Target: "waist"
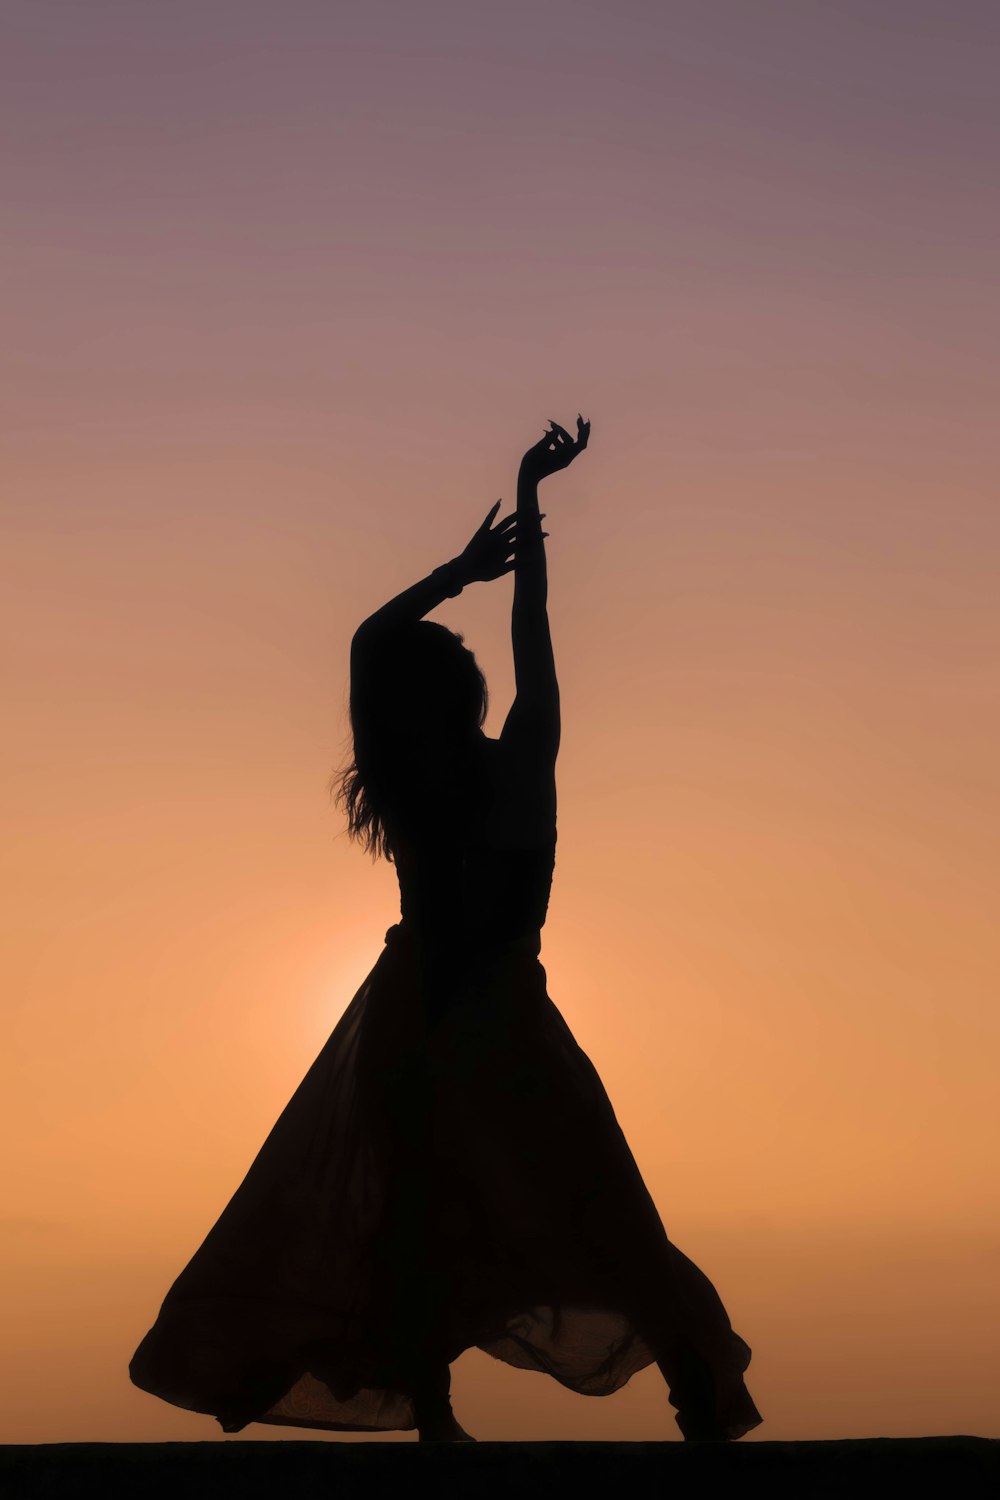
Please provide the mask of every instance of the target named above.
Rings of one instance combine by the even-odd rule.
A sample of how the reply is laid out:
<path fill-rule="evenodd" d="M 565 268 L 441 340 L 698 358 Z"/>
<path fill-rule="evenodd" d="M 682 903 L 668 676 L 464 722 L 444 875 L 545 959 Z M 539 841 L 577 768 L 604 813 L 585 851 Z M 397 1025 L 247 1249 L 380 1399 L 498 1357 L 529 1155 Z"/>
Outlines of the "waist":
<path fill-rule="evenodd" d="M 460 931 L 430 934 L 415 923 L 405 918 L 389 927 L 385 935 L 386 946 L 410 949 L 426 957 L 435 957 L 444 962 L 468 963 L 479 960 L 487 962 L 509 955 L 522 954 L 537 957 L 541 948 L 541 927 L 529 928 L 512 935 L 469 936 Z"/>

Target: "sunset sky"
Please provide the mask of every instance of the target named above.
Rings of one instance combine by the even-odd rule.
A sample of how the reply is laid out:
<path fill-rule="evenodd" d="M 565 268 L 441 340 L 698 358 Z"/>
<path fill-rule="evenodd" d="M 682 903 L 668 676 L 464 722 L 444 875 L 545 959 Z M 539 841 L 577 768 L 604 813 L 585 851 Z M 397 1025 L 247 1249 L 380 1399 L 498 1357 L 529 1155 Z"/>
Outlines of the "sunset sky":
<path fill-rule="evenodd" d="M 218 1424 L 132 1387 L 129 1358 L 379 953 L 399 910 L 395 872 L 350 844 L 326 783 L 346 753 L 349 638 L 365 614 L 460 551 L 497 497 L 513 507 L 518 458 L 547 422 L 592 419 L 591 450 L 545 486 L 550 615 L 562 703 L 557 865 L 542 953 L 550 995 L 599 1071 L 670 1236 L 710 1276 L 753 1355 L 746 1382 L 765 1420 L 747 1440 L 1000 1432 L 1000 1209 L 996 1200 L 1000 738 L 996 401 L 1000 11 L 992 0 L 280 0 L 6 0 L 2 7 L 5 798 L 1 1442 L 222 1439 Z M 455 1413 L 480 1438 L 679 1438 L 656 1368 L 600 1401 L 469 1351 L 453 1367 Z M 491 685 L 488 733 L 498 735 L 512 697 L 509 578 L 474 586 L 434 615 L 465 634 Z M 255 1425 L 239 1438 L 316 1440 L 321 1432 Z"/>

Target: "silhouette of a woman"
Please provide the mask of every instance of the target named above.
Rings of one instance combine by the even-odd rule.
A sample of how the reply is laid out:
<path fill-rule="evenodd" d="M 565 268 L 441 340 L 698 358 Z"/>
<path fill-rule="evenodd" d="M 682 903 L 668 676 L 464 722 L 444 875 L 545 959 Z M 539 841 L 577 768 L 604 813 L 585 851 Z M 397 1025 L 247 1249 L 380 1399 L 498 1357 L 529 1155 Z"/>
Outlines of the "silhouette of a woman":
<path fill-rule="evenodd" d="M 279 1118 L 230 1202 L 172 1287 L 128 1367 L 133 1383 L 173 1404 L 215 1416 L 226 1433 L 256 1422 L 344 1431 L 414 1430 L 422 1440 L 471 1441 L 450 1408 L 450 1362 L 472 1346 L 518 1368 L 541 1371 L 581 1394 L 606 1396 L 655 1361 L 663 1375 L 683 1438 L 736 1440 L 763 1421 L 742 1379 L 751 1357 L 708 1277 L 669 1240 L 596 1071 L 551 999 L 539 954 L 555 861 L 559 695 L 547 614 L 547 576 L 537 486 L 587 447 L 591 425 L 580 417 L 576 439 L 555 422 L 520 462 L 516 511 L 496 524 L 497 501 L 462 553 L 387 603 L 358 627 L 351 648 L 352 763 L 333 780 L 353 836 L 397 867 L 401 920 L 387 931 L 384 950 Z M 515 571 L 512 625 L 516 696 L 498 740 L 485 736 L 487 685 L 462 636 L 422 617 L 474 581 L 492 580 Z"/>

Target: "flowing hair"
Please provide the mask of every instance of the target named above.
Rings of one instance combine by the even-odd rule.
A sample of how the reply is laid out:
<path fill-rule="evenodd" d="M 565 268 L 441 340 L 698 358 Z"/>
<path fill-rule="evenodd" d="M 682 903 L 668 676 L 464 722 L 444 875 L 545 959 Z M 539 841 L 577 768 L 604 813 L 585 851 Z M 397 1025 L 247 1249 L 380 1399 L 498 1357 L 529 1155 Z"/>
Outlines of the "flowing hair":
<path fill-rule="evenodd" d="M 348 835 L 372 856 L 394 864 L 394 834 L 441 835 L 459 826 L 468 815 L 478 789 L 468 751 L 472 735 L 485 724 L 489 700 L 486 680 L 463 635 L 435 622 L 422 620 L 397 628 L 352 651 L 350 714 L 351 760 L 329 778 L 330 795 L 346 814 Z"/>

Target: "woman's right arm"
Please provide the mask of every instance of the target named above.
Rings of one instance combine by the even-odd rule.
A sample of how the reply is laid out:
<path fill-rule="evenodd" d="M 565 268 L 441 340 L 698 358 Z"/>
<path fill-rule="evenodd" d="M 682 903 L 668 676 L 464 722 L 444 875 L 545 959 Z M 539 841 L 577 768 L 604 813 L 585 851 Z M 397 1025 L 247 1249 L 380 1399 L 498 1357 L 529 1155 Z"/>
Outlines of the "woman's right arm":
<path fill-rule="evenodd" d="M 561 732 L 558 688 L 547 608 L 547 566 L 538 500 L 538 481 L 531 469 L 522 463 L 517 486 L 518 535 L 515 562 L 511 629 L 516 695 L 500 735 L 504 745 L 521 749 L 535 758 L 555 763 Z"/>
<path fill-rule="evenodd" d="M 537 489 L 541 479 L 567 466 L 587 444 L 591 426 L 579 417 L 577 443 L 558 424 L 524 455 L 519 471 L 517 493 L 517 532 L 514 594 L 512 612 L 512 644 L 517 695 L 503 727 L 501 742 L 517 754 L 527 766 L 554 768 L 561 736 L 560 702 L 547 609 L 547 569 Z"/>

